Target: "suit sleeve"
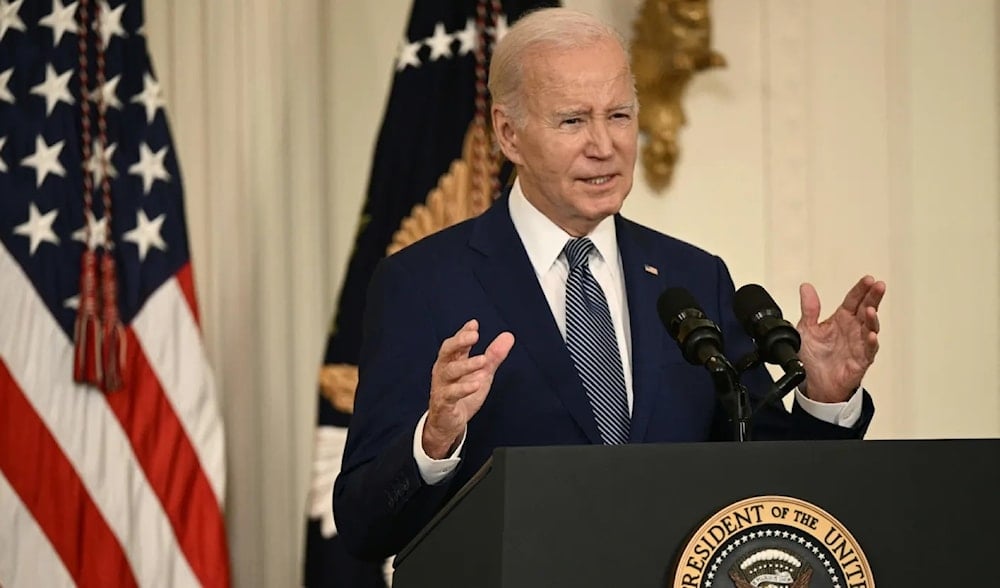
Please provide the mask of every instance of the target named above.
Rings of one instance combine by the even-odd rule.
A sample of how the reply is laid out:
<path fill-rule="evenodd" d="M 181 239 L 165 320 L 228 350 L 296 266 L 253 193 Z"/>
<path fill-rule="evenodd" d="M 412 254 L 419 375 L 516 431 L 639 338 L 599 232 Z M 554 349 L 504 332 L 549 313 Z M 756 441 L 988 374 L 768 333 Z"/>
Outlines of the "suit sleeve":
<path fill-rule="evenodd" d="M 422 296 L 417 277 L 410 275 L 395 257 L 390 256 L 380 263 L 369 286 L 359 367 L 359 382 L 341 470 L 334 487 L 333 505 L 338 531 L 349 551 L 363 559 L 380 559 L 398 552 L 431 518 L 448 496 L 451 489 L 448 481 L 432 487 L 423 482 L 413 455 L 413 436 L 420 417 L 427 410 L 432 367 L 442 340 L 447 336 L 436 332 L 427 299 Z"/>
<path fill-rule="evenodd" d="M 760 408 L 752 417 L 752 436 L 753 440 L 842 439 L 861 439 L 866 432 L 874 413 L 874 403 L 866 390 L 859 393 L 864 394 L 862 414 L 855 426 L 848 428 L 825 422 L 812 416 L 795 403 L 790 414 L 782 402 L 773 402 Z M 735 289 L 732 279 L 724 262 L 716 257 L 716 266 L 718 281 L 720 327 L 723 331 L 727 354 L 734 361 L 753 349 L 753 342 L 736 319 L 732 306 Z M 751 408 L 757 407 L 770 391 L 774 383 L 769 373 L 762 365 L 743 374 L 742 381 L 751 395 Z M 712 436 L 722 439 L 731 439 L 730 427 L 726 421 L 728 416 L 719 408 Z"/>

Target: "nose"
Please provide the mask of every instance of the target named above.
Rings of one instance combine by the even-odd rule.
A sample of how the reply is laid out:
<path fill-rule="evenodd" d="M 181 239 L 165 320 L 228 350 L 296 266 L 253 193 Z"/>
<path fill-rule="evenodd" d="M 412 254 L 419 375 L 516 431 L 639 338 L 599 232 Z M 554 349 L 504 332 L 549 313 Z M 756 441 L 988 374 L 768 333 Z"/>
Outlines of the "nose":
<path fill-rule="evenodd" d="M 586 156 L 597 159 L 609 159 L 613 154 L 613 141 L 607 121 L 600 119 L 596 119 L 591 122 L 588 129 L 589 135 L 589 139 L 587 145 Z"/>

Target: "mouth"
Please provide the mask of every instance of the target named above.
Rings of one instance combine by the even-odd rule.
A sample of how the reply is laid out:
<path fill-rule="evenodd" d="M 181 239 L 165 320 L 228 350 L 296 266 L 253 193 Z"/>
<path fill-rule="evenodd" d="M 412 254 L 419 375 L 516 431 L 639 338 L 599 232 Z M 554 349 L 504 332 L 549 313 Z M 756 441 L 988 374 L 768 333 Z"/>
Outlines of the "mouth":
<path fill-rule="evenodd" d="M 581 181 L 589 185 L 596 186 L 600 186 L 604 185 L 613 180 L 616 176 L 616 174 L 610 174 L 606 175 L 597 176 L 586 178 L 581 178 L 580 182 Z"/>

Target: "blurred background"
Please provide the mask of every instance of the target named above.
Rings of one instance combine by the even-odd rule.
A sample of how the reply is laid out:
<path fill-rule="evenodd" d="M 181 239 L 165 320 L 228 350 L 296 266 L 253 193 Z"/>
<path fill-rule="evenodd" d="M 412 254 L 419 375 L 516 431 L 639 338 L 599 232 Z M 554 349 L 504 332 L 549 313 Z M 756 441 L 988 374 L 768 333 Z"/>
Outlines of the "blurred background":
<path fill-rule="evenodd" d="M 879 407 L 868 438 L 1000 437 L 1000 2 L 990 0 L 712 0 L 713 45 L 729 65 L 696 75 L 683 99 L 688 121 L 680 136 L 681 157 L 670 189 L 659 195 L 644 183 L 641 168 L 623 214 L 705 248 L 726 259 L 737 283 L 765 284 L 793 322 L 798 319 L 798 284 L 815 283 L 827 315 L 859 277 L 867 272 L 889 283 L 882 309 L 881 353 L 865 382 Z M 297 586 L 301 580 L 304 528 L 314 446 L 318 370 L 365 194 L 371 157 L 411 3 L 407 0 L 241 0 L 146 0 L 146 30 L 184 175 L 188 224 L 207 352 L 215 371 L 226 432 L 228 470 L 226 517 L 235 586 Z M 630 37 L 640 0 L 567 0 L 562 4 L 600 15 Z"/>

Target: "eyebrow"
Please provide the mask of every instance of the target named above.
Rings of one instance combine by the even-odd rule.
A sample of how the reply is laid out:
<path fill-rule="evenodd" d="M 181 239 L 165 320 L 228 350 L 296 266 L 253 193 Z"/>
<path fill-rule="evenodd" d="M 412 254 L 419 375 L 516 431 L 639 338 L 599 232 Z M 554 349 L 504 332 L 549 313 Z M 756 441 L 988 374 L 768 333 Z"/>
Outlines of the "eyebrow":
<path fill-rule="evenodd" d="M 633 99 L 632 101 L 626 102 L 618 105 L 614 107 L 609 110 L 610 112 L 614 112 L 622 110 L 636 110 L 636 103 Z"/>
<path fill-rule="evenodd" d="M 557 111 L 553 115 L 557 118 L 567 118 L 578 117 L 584 115 L 589 114 L 590 111 L 586 109 L 575 109 L 571 110 Z"/>
<path fill-rule="evenodd" d="M 591 111 L 587 109 L 569 109 L 571 110 L 557 111 L 553 115 L 558 118 L 569 118 L 583 116 L 591 113 Z M 618 112 L 624 110 L 635 110 L 635 101 L 630 101 L 628 102 L 619 104 L 608 109 L 608 112 Z"/>

